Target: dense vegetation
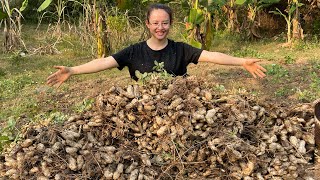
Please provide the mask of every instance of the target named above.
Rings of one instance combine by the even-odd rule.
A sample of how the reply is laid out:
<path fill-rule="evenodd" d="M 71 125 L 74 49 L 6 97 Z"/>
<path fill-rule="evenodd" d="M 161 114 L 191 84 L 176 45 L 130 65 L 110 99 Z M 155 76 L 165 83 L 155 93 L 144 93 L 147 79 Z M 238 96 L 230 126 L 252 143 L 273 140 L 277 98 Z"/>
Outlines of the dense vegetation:
<path fill-rule="evenodd" d="M 144 19 L 144 12 L 146 7 L 149 3 L 156 2 L 167 3 L 175 9 L 176 15 L 176 22 L 185 24 L 186 30 L 184 37 L 186 41 L 195 46 L 210 49 L 216 31 L 225 31 L 231 34 L 236 34 L 247 40 L 258 39 L 269 37 L 273 37 L 283 33 L 287 34 L 285 38 L 289 46 L 296 40 L 300 40 L 306 38 L 318 38 L 320 29 L 320 0 L 314 0 L 221 0 L 217 1 L 199 0 L 186 0 L 182 1 L 166 0 L 157 1 L 145 0 L 117 0 L 113 1 L 109 0 L 81 0 L 77 1 L 71 0 L 53 0 L 38 1 L 18 0 L 13 1 L 3 0 L 1 2 L 0 20 L 1 18 L 4 29 L 4 42 L 5 50 L 25 49 L 30 50 L 25 45 L 22 36 L 23 25 L 32 22 L 40 24 L 49 22 L 54 30 L 56 38 L 61 38 L 62 28 L 76 28 L 81 37 L 86 39 L 94 37 L 97 45 L 96 53 L 100 56 L 109 54 L 119 48 L 114 44 L 120 44 L 111 40 L 113 36 L 112 32 L 118 32 L 127 33 L 130 28 L 139 26 L 143 29 Z M 144 39 L 146 35 L 141 34 L 139 40 Z M 126 45 L 129 42 L 122 42 Z M 119 39 L 129 39 L 125 37 Z"/>

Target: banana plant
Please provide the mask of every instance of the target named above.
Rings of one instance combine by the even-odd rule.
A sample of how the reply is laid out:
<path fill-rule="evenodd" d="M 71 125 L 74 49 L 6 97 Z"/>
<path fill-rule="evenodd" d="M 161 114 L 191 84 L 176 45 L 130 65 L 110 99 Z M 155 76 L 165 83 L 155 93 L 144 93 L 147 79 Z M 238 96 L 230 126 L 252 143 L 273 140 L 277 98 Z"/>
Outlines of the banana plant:
<path fill-rule="evenodd" d="M 227 14 L 228 20 L 227 25 L 227 29 L 229 32 L 233 32 L 239 29 L 238 28 L 237 26 L 236 28 L 237 19 L 237 15 L 235 6 L 236 4 L 235 5 L 235 0 L 229 0 L 226 6 L 225 5 L 225 10 Z"/>
<path fill-rule="evenodd" d="M 97 49 L 98 57 L 102 57 L 106 56 L 110 54 L 111 48 L 110 38 L 108 37 L 107 26 L 107 21 L 106 8 L 101 1 L 97 2 L 98 1 L 94 0 L 94 4 L 95 20 L 94 22 L 96 31 L 95 31 L 97 42 Z"/>
<path fill-rule="evenodd" d="M 287 24 L 287 42 L 289 45 L 292 41 L 292 29 L 291 31 L 292 23 L 292 16 L 295 11 L 298 7 L 300 7 L 304 5 L 303 3 L 299 3 L 298 0 L 288 0 L 288 5 L 286 10 L 286 14 L 282 12 L 277 8 L 276 7 L 276 11 L 271 11 L 269 12 L 277 15 L 281 15 L 285 20 Z"/>
<path fill-rule="evenodd" d="M 204 22 L 205 18 L 204 12 L 201 8 L 200 10 L 198 3 L 199 4 L 198 0 L 193 1 L 195 2 L 190 2 L 192 7 L 191 8 L 188 15 L 186 25 L 186 29 L 188 33 L 187 40 L 187 42 L 193 46 L 198 48 L 202 48 L 203 43 L 204 45 L 203 38 L 202 36 L 201 38 L 200 29 L 200 25 Z"/>
<path fill-rule="evenodd" d="M 223 7 L 227 4 L 227 0 L 217 0 L 210 4 L 212 5 L 208 7 L 210 8 L 210 12 L 213 12 L 213 19 L 214 27 L 215 31 L 218 31 L 219 29 L 219 27 L 224 18 L 223 9 Z"/>
<path fill-rule="evenodd" d="M 195 47 L 206 49 L 210 48 L 211 44 L 213 40 L 213 31 L 212 16 L 212 12 L 214 12 L 215 7 L 220 6 L 226 2 L 223 0 L 216 1 L 206 0 L 198 1 L 200 0 L 190 0 L 188 3 L 190 7 L 191 7 L 189 11 L 188 16 L 186 19 L 186 25 L 187 35 L 186 39 L 188 43 Z"/>
<path fill-rule="evenodd" d="M 295 39 L 302 39 L 304 38 L 303 31 L 303 30 L 300 23 L 300 14 L 299 7 L 304 5 L 297 0 L 294 0 L 293 3 L 294 3 L 296 8 L 295 8 L 294 12 L 295 10 L 292 22 L 292 27 L 293 25 L 292 32 L 292 38 Z"/>
<path fill-rule="evenodd" d="M 256 33 L 256 29 L 258 25 L 256 21 L 256 16 L 259 11 L 264 8 L 276 3 L 278 3 L 281 1 L 279 0 L 236 0 L 235 2 L 237 5 L 244 6 L 247 8 L 248 12 L 247 17 L 249 21 L 249 23 L 246 29 L 248 29 L 248 36 L 253 36 L 260 37 L 260 35 Z"/>

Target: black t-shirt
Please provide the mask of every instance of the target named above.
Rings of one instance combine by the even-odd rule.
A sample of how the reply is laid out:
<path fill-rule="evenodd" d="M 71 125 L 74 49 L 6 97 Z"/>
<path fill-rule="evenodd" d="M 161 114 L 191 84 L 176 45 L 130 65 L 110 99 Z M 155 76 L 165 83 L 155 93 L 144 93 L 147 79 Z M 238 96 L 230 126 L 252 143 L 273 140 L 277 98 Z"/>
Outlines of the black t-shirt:
<path fill-rule="evenodd" d="M 119 66 L 118 69 L 122 70 L 126 66 L 128 67 L 130 75 L 134 80 L 139 79 L 135 76 L 135 72 L 137 69 L 140 73 L 149 72 L 154 72 L 153 67 L 155 66 L 154 61 L 160 62 L 158 63 L 164 62 L 164 69 L 169 73 L 173 75 L 179 76 L 186 75 L 187 71 L 187 67 L 190 62 L 197 64 L 202 50 L 182 42 L 175 42 L 169 39 L 166 47 L 160 50 L 153 50 L 147 45 L 146 41 L 141 42 L 130 46 L 120 51 L 112 56 L 117 62 Z"/>

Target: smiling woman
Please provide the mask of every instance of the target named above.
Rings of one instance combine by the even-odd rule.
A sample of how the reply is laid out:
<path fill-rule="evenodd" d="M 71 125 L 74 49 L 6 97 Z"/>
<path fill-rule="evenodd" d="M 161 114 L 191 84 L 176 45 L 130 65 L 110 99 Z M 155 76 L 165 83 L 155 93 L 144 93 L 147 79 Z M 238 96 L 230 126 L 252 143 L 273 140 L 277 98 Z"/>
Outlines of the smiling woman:
<path fill-rule="evenodd" d="M 92 73 L 116 67 L 121 70 L 125 67 L 128 67 L 131 78 L 138 81 L 138 79 L 135 74 L 136 70 L 142 73 L 154 71 L 154 62 L 164 63 L 164 70 L 173 75 L 178 76 L 182 76 L 187 75 L 187 67 L 190 63 L 207 62 L 225 65 L 231 65 L 242 66 L 252 74 L 254 78 L 258 77 L 262 78 L 266 76 L 263 72 L 267 71 L 261 66 L 257 64 L 258 59 L 249 59 L 233 57 L 219 52 L 212 52 L 196 48 L 183 42 L 176 42 L 167 38 L 173 19 L 173 14 L 171 9 L 169 6 L 162 4 L 151 4 L 147 11 L 146 25 L 149 30 L 151 36 L 148 40 L 134 44 L 108 57 L 93 60 L 85 64 L 73 67 L 54 66 L 59 70 L 47 78 L 47 84 L 54 85 L 58 87 L 72 75 L 79 74 Z"/>

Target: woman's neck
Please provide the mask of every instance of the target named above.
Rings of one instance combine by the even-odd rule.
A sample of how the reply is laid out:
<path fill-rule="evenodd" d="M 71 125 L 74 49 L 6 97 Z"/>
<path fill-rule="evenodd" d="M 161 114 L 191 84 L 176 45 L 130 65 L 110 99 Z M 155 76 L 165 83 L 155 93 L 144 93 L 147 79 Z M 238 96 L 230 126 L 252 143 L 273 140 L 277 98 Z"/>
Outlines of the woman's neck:
<path fill-rule="evenodd" d="M 147 45 L 153 50 L 159 50 L 163 49 L 167 46 L 168 42 L 168 39 L 167 38 L 160 40 L 156 39 L 151 37 L 151 38 L 146 41 Z"/>

